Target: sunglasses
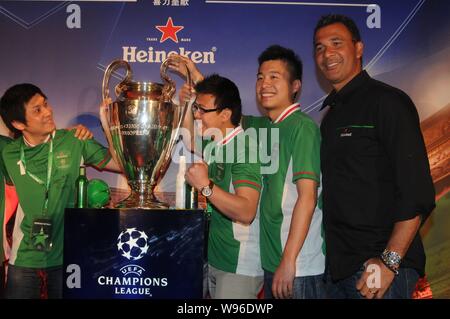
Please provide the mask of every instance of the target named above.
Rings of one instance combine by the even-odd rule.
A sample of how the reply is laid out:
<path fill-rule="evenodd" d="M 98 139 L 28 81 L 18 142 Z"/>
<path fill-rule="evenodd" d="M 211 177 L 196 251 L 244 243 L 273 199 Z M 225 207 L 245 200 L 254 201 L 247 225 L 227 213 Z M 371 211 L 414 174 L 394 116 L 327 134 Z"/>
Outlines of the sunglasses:
<path fill-rule="evenodd" d="M 218 108 L 210 109 L 206 109 L 201 105 L 196 102 L 195 101 L 192 105 L 192 113 L 198 112 L 202 115 L 206 113 L 213 112 L 218 110 Z"/>

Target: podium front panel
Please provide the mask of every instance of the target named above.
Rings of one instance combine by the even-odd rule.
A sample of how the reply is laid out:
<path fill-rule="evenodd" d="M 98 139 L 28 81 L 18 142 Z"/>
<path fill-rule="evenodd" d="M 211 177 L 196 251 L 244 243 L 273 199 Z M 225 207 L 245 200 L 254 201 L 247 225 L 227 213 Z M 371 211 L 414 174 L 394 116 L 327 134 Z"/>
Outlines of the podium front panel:
<path fill-rule="evenodd" d="M 202 298 L 204 253 L 205 249 L 205 219 L 203 210 L 89 209 L 65 209 L 64 260 L 64 271 L 63 292 L 64 298 L 91 299 L 123 299 L 174 298 L 179 299 Z"/>

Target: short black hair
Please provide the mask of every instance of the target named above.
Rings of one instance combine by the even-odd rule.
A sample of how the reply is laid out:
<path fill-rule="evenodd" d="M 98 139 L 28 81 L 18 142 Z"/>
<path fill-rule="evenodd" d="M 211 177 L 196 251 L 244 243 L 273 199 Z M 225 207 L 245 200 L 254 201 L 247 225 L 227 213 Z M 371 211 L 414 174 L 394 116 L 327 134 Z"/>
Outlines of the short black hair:
<path fill-rule="evenodd" d="M 338 14 L 329 14 L 321 17 L 316 25 L 315 29 L 314 30 L 314 39 L 318 30 L 324 27 L 332 24 L 339 23 L 343 24 L 348 30 L 351 33 L 353 41 L 357 42 L 361 42 L 361 38 L 359 30 L 356 24 L 352 19 L 347 16 Z M 312 40 L 315 41 L 315 39 Z"/>
<path fill-rule="evenodd" d="M 218 109 L 219 112 L 227 108 L 232 111 L 231 121 L 233 125 L 237 126 L 240 122 L 242 114 L 242 107 L 240 95 L 238 88 L 235 83 L 228 79 L 217 74 L 213 74 L 208 76 L 199 82 L 195 86 L 195 90 L 197 94 L 212 94 L 215 98 L 215 105 Z"/>
<path fill-rule="evenodd" d="M 303 66 L 300 57 L 292 50 L 288 48 L 283 47 L 279 45 L 271 45 L 262 52 L 258 58 L 259 68 L 265 61 L 275 60 L 279 60 L 283 61 L 287 64 L 287 68 L 290 75 L 291 82 L 297 80 L 297 79 L 301 81 L 302 79 Z"/>
<path fill-rule="evenodd" d="M 28 83 L 23 83 L 21 84 L 17 84 L 9 88 L 0 99 L 0 114 L 6 126 L 13 132 L 15 137 L 21 136 L 22 132 L 16 129 L 12 124 L 13 121 L 17 121 L 26 124 L 25 109 L 25 104 L 29 102 L 34 95 L 39 94 L 46 99 L 47 98 L 40 88 L 32 84 Z"/>

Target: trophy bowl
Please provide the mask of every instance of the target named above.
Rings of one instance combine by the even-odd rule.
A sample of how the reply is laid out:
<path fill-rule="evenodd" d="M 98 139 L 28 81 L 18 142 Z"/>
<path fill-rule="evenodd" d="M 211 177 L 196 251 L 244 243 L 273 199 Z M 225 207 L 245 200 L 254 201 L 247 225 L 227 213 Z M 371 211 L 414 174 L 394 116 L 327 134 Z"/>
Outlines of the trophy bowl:
<path fill-rule="evenodd" d="M 107 68 L 104 75 L 102 87 L 102 95 L 104 100 L 109 98 L 109 82 L 113 72 L 120 68 L 126 68 L 125 78 L 115 86 L 116 101 L 109 105 L 108 129 L 105 133 L 114 150 L 113 157 L 121 166 L 131 190 L 131 194 L 125 199 L 117 204 L 116 208 L 167 209 L 169 205 L 158 200 L 153 193 L 155 187 L 163 177 L 171 161 L 171 154 L 177 138 L 187 107 L 182 107 L 172 102 L 172 98 L 175 93 L 175 84 L 167 74 L 168 61 L 167 59 L 161 64 L 160 75 L 165 84 L 153 82 L 136 82 L 132 80 L 132 72 L 130 66 L 125 60 L 114 60 Z M 186 66 L 188 83 L 190 83 L 189 71 Z"/>

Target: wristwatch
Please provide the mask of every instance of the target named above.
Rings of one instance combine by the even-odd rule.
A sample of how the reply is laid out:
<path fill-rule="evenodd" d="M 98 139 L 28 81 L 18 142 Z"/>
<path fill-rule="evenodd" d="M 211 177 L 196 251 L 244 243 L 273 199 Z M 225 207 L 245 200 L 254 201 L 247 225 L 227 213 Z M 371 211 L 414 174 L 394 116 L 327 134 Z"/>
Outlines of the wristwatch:
<path fill-rule="evenodd" d="M 214 185 L 213 181 L 210 181 L 209 185 L 205 186 L 206 187 L 201 188 L 201 194 L 206 197 L 210 197 L 213 193 L 213 189 Z"/>
<path fill-rule="evenodd" d="M 387 268 L 388 268 L 397 275 L 398 275 L 398 269 L 400 265 L 402 259 L 400 255 L 396 252 L 385 249 L 381 255 L 380 258 Z"/>

